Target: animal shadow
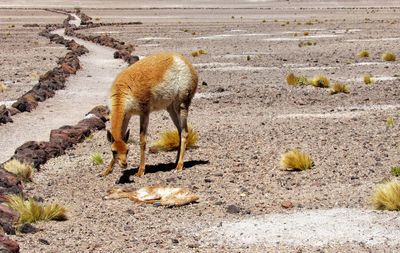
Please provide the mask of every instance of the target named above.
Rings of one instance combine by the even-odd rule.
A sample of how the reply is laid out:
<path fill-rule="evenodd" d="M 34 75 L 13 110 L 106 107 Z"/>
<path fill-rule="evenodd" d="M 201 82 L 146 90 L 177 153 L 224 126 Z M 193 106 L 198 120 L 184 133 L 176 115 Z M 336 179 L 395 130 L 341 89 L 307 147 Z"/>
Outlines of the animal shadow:
<path fill-rule="evenodd" d="M 176 166 L 176 163 L 160 163 L 156 165 L 147 165 L 145 169 L 145 174 L 160 172 L 165 172 L 174 170 Z M 129 178 L 132 176 L 138 171 L 138 167 L 134 168 L 133 168 L 122 171 L 122 175 L 116 183 L 119 184 L 133 183 L 134 181 L 135 180 Z M 184 169 L 188 169 L 197 165 L 209 164 L 209 160 L 193 160 L 191 161 L 184 162 Z"/>

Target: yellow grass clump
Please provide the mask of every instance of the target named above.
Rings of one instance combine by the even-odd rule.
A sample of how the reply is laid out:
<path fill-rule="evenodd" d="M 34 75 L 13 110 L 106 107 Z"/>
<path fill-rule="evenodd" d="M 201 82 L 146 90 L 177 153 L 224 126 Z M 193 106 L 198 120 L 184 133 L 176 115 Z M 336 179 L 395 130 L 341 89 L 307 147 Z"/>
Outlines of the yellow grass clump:
<path fill-rule="evenodd" d="M 159 150 L 165 151 L 169 151 L 178 149 L 179 145 L 179 138 L 178 131 L 176 130 L 169 130 L 162 133 L 161 132 L 159 139 L 151 146 L 156 148 Z M 188 134 L 187 144 L 187 148 L 193 148 L 198 140 L 198 136 L 196 131 L 191 127 L 189 127 Z"/>
<path fill-rule="evenodd" d="M 17 160 L 14 159 L 9 161 L 4 164 L 4 169 L 9 172 L 15 175 L 20 180 L 24 182 L 31 182 L 32 180 L 33 171 L 33 167 L 31 164 L 23 163 Z"/>
<path fill-rule="evenodd" d="M 373 83 L 373 79 L 371 74 L 365 74 L 363 77 L 364 84 L 371 84 Z"/>
<path fill-rule="evenodd" d="M 297 76 L 292 73 L 291 73 L 286 76 L 287 83 L 290 85 L 308 85 L 310 84 L 307 78 L 303 76 Z"/>
<path fill-rule="evenodd" d="M 377 185 L 373 193 L 372 197 L 372 201 L 371 201 L 374 207 L 379 210 L 390 210 L 394 211 L 395 210 L 400 211 L 400 184 L 397 180 L 393 180 L 388 182 Z"/>
<path fill-rule="evenodd" d="M 391 116 L 389 116 L 388 118 L 387 116 L 385 123 L 386 121 L 386 126 L 389 128 L 394 127 L 395 123 L 395 119 Z"/>
<path fill-rule="evenodd" d="M 304 36 L 308 36 L 309 34 L 308 30 L 307 32 L 306 30 L 303 34 Z"/>
<path fill-rule="evenodd" d="M 369 52 L 367 50 L 363 50 L 359 52 L 358 55 L 359 57 L 364 58 L 368 58 L 369 56 Z"/>
<path fill-rule="evenodd" d="M 331 94 L 345 93 L 349 93 L 349 89 L 348 85 L 339 83 L 334 84 L 331 88 Z"/>
<path fill-rule="evenodd" d="M 66 213 L 66 209 L 62 206 L 58 204 L 54 203 L 44 205 L 37 203 L 32 197 L 26 200 L 20 195 L 9 195 L 7 198 L 8 206 L 15 210 L 19 213 L 19 217 L 18 224 L 29 223 L 34 223 L 38 221 L 57 220 L 67 220 Z"/>
<path fill-rule="evenodd" d="M 307 154 L 297 149 L 296 149 L 284 153 L 281 157 L 280 164 L 284 170 L 292 171 L 295 170 L 305 170 L 310 169 L 313 165 L 313 161 L 311 157 Z"/>
<path fill-rule="evenodd" d="M 311 81 L 310 79 L 310 84 L 316 87 L 329 88 L 330 84 L 330 81 L 326 76 L 322 75 L 317 75 L 319 76 L 315 76 Z"/>
<path fill-rule="evenodd" d="M 382 55 L 382 59 L 385 61 L 395 61 L 396 59 L 396 55 L 394 53 L 390 52 L 386 52 Z"/>
<path fill-rule="evenodd" d="M 206 50 L 200 49 L 198 50 L 192 51 L 191 54 L 193 57 L 197 57 L 197 56 L 209 54 L 208 53 Z"/>
<path fill-rule="evenodd" d="M 8 88 L 4 83 L 0 82 L 0 93 L 5 92 Z"/>
<path fill-rule="evenodd" d="M 292 73 L 291 73 L 287 75 L 286 79 L 288 84 L 291 85 L 298 85 L 299 79 L 299 78 Z"/>

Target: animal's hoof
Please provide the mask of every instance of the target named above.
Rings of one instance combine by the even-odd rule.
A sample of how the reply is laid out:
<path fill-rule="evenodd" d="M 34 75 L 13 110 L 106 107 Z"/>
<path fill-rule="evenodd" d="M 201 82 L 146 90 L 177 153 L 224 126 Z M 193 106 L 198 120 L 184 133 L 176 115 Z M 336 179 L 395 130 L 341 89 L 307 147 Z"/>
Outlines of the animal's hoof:
<path fill-rule="evenodd" d="M 143 177 L 144 175 L 144 173 L 139 173 L 139 172 L 134 175 L 137 177 Z"/>
<path fill-rule="evenodd" d="M 111 173 L 101 172 L 103 173 L 99 173 L 98 176 L 99 177 L 105 177 Z"/>

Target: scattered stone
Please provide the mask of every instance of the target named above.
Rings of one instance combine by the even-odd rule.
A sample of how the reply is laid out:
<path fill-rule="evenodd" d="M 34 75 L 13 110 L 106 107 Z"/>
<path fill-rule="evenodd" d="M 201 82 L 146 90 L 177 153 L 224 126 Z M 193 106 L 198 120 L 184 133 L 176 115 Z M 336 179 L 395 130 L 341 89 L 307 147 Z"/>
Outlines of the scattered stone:
<path fill-rule="evenodd" d="M 15 234 L 15 230 L 13 226 L 15 222 L 19 219 L 19 214 L 14 210 L 3 204 L 0 204 L 0 226 L 5 233 L 10 234 Z"/>
<path fill-rule="evenodd" d="M 204 86 L 208 86 L 208 83 L 204 81 L 202 81 L 202 85 Z"/>
<path fill-rule="evenodd" d="M 0 236 L 0 252 L 9 253 L 16 253 L 20 252 L 19 250 L 19 246 L 16 242 L 12 240 L 7 237 L 3 236 Z"/>
<path fill-rule="evenodd" d="M 50 245 L 50 242 L 49 241 L 45 239 L 39 238 L 38 241 L 43 244 L 48 245 Z"/>
<path fill-rule="evenodd" d="M 286 209 L 289 209 L 294 207 L 293 203 L 290 201 L 283 201 L 281 204 L 282 207 Z"/>
<path fill-rule="evenodd" d="M 149 149 L 149 153 L 153 154 L 157 154 L 159 151 L 157 147 L 155 146 L 151 146 Z"/>
<path fill-rule="evenodd" d="M 10 122 L 14 122 L 13 121 L 11 118 L 11 114 L 9 110 L 7 109 L 5 105 L 1 105 L 0 108 L 0 124 L 5 124 Z"/>
<path fill-rule="evenodd" d="M 25 223 L 23 224 L 22 225 L 18 227 L 18 231 L 22 233 L 32 233 L 32 234 L 37 232 L 39 230 L 31 224 L 29 223 Z"/>
<path fill-rule="evenodd" d="M 109 108 L 106 106 L 104 106 L 100 105 L 95 107 L 84 116 L 89 116 L 87 115 L 92 114 L 103 120 L 103 122 L 105 122 L 109 120 L 109 116 L 110 112 Z"/>
<path fill-rule="evenodd" d="M 232 205 L 227 206 L 226 211 L 227 213 L 234 214 L 240 213 L 241 209 L 241 208 L 237 206 L 232 204 Z"/>
<path fill-rule="evenodd" d="M 130 56 L 127 61 L 129 65 L 131 65 L 137 62 L 138 60 L 139 62 L 139 57 L 137 56 Z"/>

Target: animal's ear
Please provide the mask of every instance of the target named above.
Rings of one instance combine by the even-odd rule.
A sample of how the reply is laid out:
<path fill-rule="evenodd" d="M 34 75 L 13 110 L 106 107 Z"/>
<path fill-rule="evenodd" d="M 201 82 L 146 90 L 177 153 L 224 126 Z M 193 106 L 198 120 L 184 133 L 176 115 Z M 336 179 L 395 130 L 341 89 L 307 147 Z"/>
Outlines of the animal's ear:
<path fill-rule="evenodd" d="M 125 135 L 123 139 L 123 140 L 126 144 L 129 138 L 130 132 L 129 128 Z"/>
<path fill-rule="evenodd" d="M 107 131 L 107 140 L 111 143 L 115 142 L 114 141 L 114 139 L 110 131 L 108 129 Z"/>

